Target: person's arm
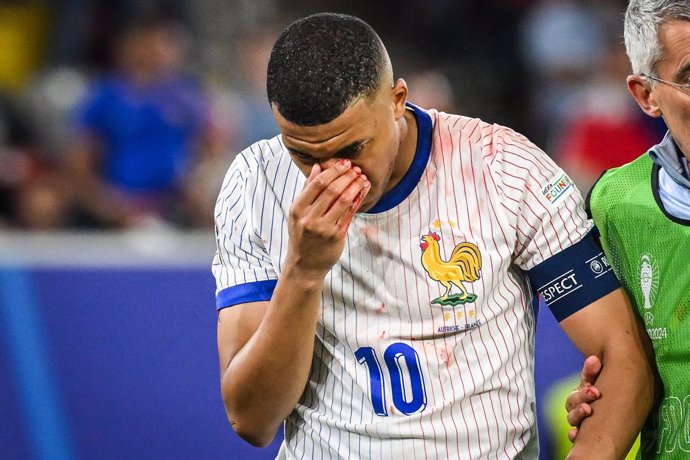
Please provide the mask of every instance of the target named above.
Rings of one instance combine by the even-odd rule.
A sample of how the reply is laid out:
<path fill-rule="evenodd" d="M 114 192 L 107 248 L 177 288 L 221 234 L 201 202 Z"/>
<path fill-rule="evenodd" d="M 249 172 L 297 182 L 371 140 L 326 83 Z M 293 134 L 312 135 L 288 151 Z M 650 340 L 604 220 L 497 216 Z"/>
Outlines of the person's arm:
<path fill-rule="evenodd" d="M 348 228 L 355 213 L 369 189 L 369 182 L 356 167 L 351 167 L 349 161 L 341 161 L 333 167 L 322 171 L 319 165 L 315 165 L 303 191 L 292 205 L 289 217 L 289 245 L 285 263 L 270 301 L 258 303 L 237 305 L 221 310 L 218 319 L 218 343 L 221 371 L 221 390 L 228 418 L 234 430 L 244 439 L 257 446 L 264 446 L 270 443 L 280 425 L 293 409 L 303 392 L 307 381 L 311 364 L 322 290 L 325 277 L 342 253 Z"/>
<path fill-rule="evenodd" d="M 633 310 L 629 300 L 623 289 L 619 288 L 564 319 L 560 324 L 573 342 L 586 355 L 596 355 L 602 364 L 596 388 L 599 398 L 591 403 L 591 413 L 581 425 L 568 459 L 621 459 L 627 454 L 653 405 L 655 390 L 655 368 L 652 347 L 648 337 Z"/>

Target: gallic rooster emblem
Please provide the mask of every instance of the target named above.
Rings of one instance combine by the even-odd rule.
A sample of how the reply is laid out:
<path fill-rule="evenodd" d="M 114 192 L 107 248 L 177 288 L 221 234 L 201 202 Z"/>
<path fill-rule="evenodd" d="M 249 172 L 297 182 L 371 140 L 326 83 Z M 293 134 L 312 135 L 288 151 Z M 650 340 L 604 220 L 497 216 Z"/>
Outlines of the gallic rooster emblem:
<path fill-rule="evenodd" d="M 431 301 L 432 304 L 447 305 L 455 306 L 476 301 L 477 295 L 468 291 L 462 282 L 474 282 L 481 277 L 482 260 L 480 252 L 476 245 L 466 242 L 461 243 L 455 246 L 448 261 L 442 261 L 439 242 L 441 237 L 437 234 L 432 232 L 422 237 L 420 246 L 423 252 L 421 258 L 423 266 L 430 278 L 442 284 L 447 289 L 443 295 Z M 452 286 L 459 288 L 461 293 L 451 294 Z"/>

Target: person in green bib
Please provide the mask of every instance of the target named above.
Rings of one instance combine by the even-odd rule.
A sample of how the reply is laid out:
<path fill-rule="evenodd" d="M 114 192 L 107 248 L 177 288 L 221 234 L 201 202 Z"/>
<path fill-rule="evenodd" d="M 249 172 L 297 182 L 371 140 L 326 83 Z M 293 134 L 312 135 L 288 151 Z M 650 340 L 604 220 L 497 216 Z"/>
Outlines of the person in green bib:
<path fill-rule="evenodd" d="M 690 3 L 686 0 L 631 0 L 626 10 L 624 31 L 626 48 L 634 73 L 627 78 L 628 89 L 643 111 L 651 117 L 662 117 L 669 129 L 663 140 L 631 163 L 605 172 L 591 190 L 588 199 L 589 211 L 600 232 L 601 242 L 608 260 L 628 293 L 652 341 L 663 391 L 641 434 L 640 458 L 645 459 L 690 459 L 690 269 L 690 175 L 687 168 L 690 155 Z M 578 429 L 597 408 L 593 402 L 601 396 L 595 382 L 603 364 L 597 357 L 588 357 L 584 364 L 580 384 L 570 395 L 566 403 L 571 441 L 577 436 Z"/>

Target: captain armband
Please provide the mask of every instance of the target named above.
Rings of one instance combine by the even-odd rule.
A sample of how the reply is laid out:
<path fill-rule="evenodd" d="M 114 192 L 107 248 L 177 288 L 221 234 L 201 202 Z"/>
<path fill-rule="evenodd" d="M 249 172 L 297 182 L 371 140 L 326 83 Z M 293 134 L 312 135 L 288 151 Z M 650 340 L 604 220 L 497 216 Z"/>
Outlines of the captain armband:
<path fill-rule="evenodd" d="M 551 257 L 528 271 L 528 275 L 533 291 L 539 294 L 551 310 L 555 317 L 559 322 L 595 301 L 620 287 L 619 283 L 600 246 L 594 237 L 598 232 L 595 227 L 580 241 Z"/>

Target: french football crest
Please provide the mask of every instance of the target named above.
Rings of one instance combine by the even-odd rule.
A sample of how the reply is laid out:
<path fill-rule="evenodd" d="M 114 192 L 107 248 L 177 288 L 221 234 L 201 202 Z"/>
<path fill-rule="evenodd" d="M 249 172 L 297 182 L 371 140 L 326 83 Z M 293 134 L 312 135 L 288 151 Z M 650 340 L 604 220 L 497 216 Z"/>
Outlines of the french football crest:
<path fill-rule="evenodd" d="M 473 302 L 477 299 L 477 295 L 469 292 L 463 283 L 465 282 L 472 283 L 480 278 L 482 265 L 481 253 L 476 245 L 468 242 L 459 243 L 453 250 L 448 260 L 444 261 L 441 254 L 440 237 L 437 233 L 432 232 L 421 237 L 422 265 L 430 278 L 438 282 L 445 287 L 446 291 L 443 295 L 431 301 L 432 304 L 455 306 Z M 451 293 L 454 286 L 459 289 L 461 293 Z"/>

